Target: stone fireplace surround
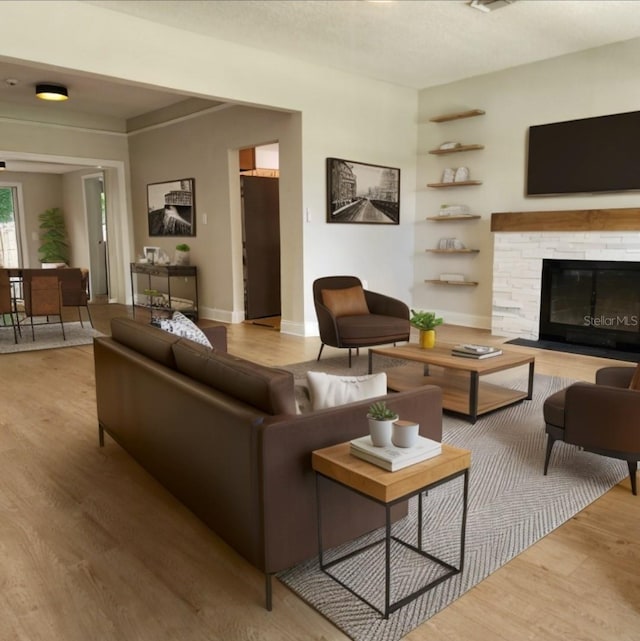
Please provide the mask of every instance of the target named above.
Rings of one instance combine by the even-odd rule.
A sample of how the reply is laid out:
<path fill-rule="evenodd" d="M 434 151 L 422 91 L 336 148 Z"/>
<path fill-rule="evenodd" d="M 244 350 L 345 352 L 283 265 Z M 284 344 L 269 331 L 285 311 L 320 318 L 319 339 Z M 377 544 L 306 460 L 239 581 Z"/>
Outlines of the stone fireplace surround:
<path fill-rule="evenodd" d="M 492 314 L 492 333 L 497 336 L 535 340 L 539 339 L 539 323 L 542 265 L 542 259 L 640 261 L 640 208 L 578 210 L 492 213 L 491 230 L 494 234 Z"/>

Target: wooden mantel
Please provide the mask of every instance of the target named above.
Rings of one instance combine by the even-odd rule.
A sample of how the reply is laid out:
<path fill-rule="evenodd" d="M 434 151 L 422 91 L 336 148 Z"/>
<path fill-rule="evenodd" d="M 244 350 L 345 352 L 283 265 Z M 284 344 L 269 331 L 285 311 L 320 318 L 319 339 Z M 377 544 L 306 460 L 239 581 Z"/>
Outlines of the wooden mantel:
<path fill-rule="evenodd" d="M 509 212 L 491 213 L 491 232 L 526 232 L 530 231 L 553 232 L 618 231 L 640 231 L 640 208 L 620 208 L 612 209 L 572 210 L 515 212 Z"/>

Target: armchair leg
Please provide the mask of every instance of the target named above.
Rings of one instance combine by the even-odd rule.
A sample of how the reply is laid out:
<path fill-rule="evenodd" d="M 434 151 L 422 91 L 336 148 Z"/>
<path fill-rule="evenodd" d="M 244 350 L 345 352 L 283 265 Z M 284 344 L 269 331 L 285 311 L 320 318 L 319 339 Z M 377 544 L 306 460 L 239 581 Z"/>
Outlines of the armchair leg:
<path fill-rule="evenodd" d="M 637 461 L 628 461 L 628 466 L 630 478 L 632 493 L 633 495 L 637 495 L 637 483 L 636 479 L 637 465 Z"/>
<path fill-rule="evenodd" d="M 322 352 L 324 347 L 324 343 L 321 343 L 320 349 L 317 357 L 317 361 L 319 361 L 321 357 Z"/>
<path fill-rule="evenodd" d="M 348 367 L 351 368 L 352 362 L 352 351 L 350 347 L 348 350 Z"/>
<path fill-rule="evenodd" d="M 266 581 L 265 584 L 265 607 L 268 611 L 272 611 L 272 574 L 267 573 L 265 576 Z"/>
<path fill-rule="evenodd" d="M 544 475 L 547 475 L 548 467 L 550 459 L 552 449 L 556 439 L 555 439 L 549 434 L 547 434 L 547 441 L 545 458 L 544 465 Z"/>

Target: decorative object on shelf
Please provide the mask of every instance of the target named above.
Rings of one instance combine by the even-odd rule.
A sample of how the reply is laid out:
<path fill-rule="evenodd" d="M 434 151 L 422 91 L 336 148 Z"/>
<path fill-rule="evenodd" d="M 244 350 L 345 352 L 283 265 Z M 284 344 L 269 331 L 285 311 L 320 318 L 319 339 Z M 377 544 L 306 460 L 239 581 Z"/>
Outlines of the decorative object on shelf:
<path fill-rule="evenodd" d="M 420 330 L 420 347 L 424 349 L 435 347 L 435 328 L 443 323 L 443 318 L 437 317 L 435 313 L 424 311 L 411 309 L 410 325 Z"/>
<path fill-rule="evenodd" d="M 458 167 L 455 172 L 454 182 L 466 182 L 470 180 L 470 170 L 466 167 Z"/>
<path fill-rule="evenodd" d="M 152 265 L 156 264 L 160 249 L 159 247 L 151 246 L 143 246 L 143 257 L 146 258 L 146 262 Z"/>
<path fill-rule="evenodd" d="M 387 407 L 385 401 L 379 401 L 370 406 L 367 416 L 369 423 L 370 434 L 372 443 L 376 447 L 387 447 L 391 445 L 392 428 L 393 422 L 399 418 L 395 412 Z"/>
<path fill-rule="evenodd" d="M 454 205 L 442 204 L 437 215 L 442 216 L 451 216 L 470 215 L 470 210 L 468 206 L 464 205 Z"/>
<path fill-rule="evenodd" d="M 392 430 L 392 444 L 397 447 L 404 448 L 411 448 L 415 446 L 418 441 L 419 431 L 419 424 L 413 421 L 403 420 L 397 420 L 393 423 Z"/>
<path fill-rule="evenodd" d="M 147 184 L 147 200 L 149 236 L 196 236 L 195 187 L 195 181 L 192 177 L 166 182 Z"/>
<path fill-rule="evenodd" d="M 444 148 L 440 147 L 436 149 L 429 150 L 429 154 L 439 155 L 443 155 L 447 154 L 464 152 L 484 149 L 484 145 L 478 144 L 470 144 L 464 145 L 459 143 L 455 143 L 453 147 L 449 148 Z"/>
<path fill-rule="evenodd" d="M 400 204 L 400 169 L 334 158 L 327 158 L 327 223 L 399 224 Z"/>
<path fill-rule="evenodd" d="M 450 183 L 454 182 L 455 178 L 455 174 L 456 170 L 453 168 L 445 168 L 442 173 L 441 182 L 444 183 Z"/>
<path fill-rule="evenodd" d="M 454 149 L 461 146 L 459 142 L 443 142 L 439 147 L 440 150 L 449 150 Z"/>
<path fill-rule="evenodd" d="M 465 245 L 461 241 L 454 237 L 455 238 L 440 238 L 438 245 L 438 249 L 445 250 L 462 250 L 466 249 Z"/>
<path fill-rule="evenodd" d="M 55 266 L 64 266 L 69 264 L 69 248 L 67 232 L 63 212 L 61 209 L 57 208 L 51 208 L 39 214 L 40 228 L 40 236 L 41 244 L 38 250 L 42 265 L 51 264 Z"/>
<path fill-rule="evenodd" d="M 174 264 L 179 265 L 190 265 L 190 246 L 185 243 L 181 243 L 175 246 Z"/>
<path fill-rule="evenodd" d="M 448 281 L 437 279 L 425 279 L 424 283 L 439 285 L 477 286 L 479 282 L 473 281 L 469 281 L 465 280 L 459 281 Z"/>

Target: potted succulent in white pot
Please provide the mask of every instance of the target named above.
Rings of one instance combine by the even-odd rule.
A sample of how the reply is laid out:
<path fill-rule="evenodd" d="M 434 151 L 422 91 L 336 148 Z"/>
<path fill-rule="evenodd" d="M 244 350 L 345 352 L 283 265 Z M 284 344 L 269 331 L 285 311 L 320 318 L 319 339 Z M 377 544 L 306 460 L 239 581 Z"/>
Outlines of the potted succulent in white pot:
<path fill-rule="evenodd" d="M 174 261 L 176 265 L 190 265 L 190 246 L 185 243 L 181 243 L 175 246 L 175 254 Z"/>
<path fill-rule="evenodd" d="M 369 423 L 369 428 L 372 444 L 377 447 L 385 447 L 391 445 L 391 441 L 393 424 L 398 418 L 397 413 L 387 407 L 385 401 L 379 401 L 370 406 L 367 416 Z"/>
<path fill-rule="evenodd" d="M 414 327 L 420 330 L 420 348 L 432 348 L 435 344 L 435 328 L 443 323 L 443 319 L 439 317 L 433 312 L 421 311 L 412 309 L 411 312 L 410 324 Z"/>

